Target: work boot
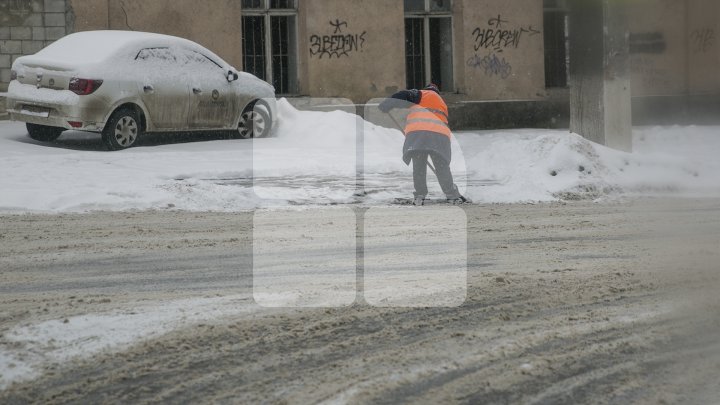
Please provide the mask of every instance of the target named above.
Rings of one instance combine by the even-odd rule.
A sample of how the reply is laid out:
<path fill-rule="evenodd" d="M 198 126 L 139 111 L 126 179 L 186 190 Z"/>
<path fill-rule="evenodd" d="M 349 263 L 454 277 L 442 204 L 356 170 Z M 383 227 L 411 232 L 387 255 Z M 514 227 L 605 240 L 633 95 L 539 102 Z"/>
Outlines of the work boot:
<path fill-rule="evenodd" d="M 456 205 L 471 204 L 472 202 L 471 200 L 463 196 L 461 196 L 459 197 L 454 199 L 450 199 L 446 200 L 452 205 Z"/>
<path fill-rule="evenodd" d="M 425 198 L 423 197 L 415 197 L 414 202 L 413 200 L 413 205 L 416 206 L 424 206 L 425 200 Z"/>

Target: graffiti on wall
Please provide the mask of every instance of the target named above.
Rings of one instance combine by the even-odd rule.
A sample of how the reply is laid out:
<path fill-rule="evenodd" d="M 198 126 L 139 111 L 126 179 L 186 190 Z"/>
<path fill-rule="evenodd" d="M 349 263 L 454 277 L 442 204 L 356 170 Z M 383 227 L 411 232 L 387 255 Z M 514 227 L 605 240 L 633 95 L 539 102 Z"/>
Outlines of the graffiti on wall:
<path fill-rule="evenodd" d="M 319 60 L 324 57 L 333 58 L 350 57 L 351 53 L 362 52 L 365 46 L 367 31 L 360 33 L 343 32 L 343 29 L 348 29 L 348 23 L 339 19 L 328 22 L 334 33 L 328 35 L 315 34 L 310 37 L 310 53 L 311 57 L 317 56 Z"/>
<path fill-rule="evenodd" d="M 517 49 L 525 36 L 534 36 L 542 33 L 531 25 L 527 26 L 512 26 L 510 20 L 504 20 L 501 14 L 488 20 L 487 25 L 483 27 L 477 27 L 472 34 L 474 38 L 474 48 L 476 52 L 482 49 L 491 50 L 499 53 L 508 48 L 512 48 Z"/>
<path fill-rule="evenodd" d="M 515 25 L 508 19 L 504 19 L 500 13 L 488 20 L 484 26 L 479 26 L 473 30 L 472 35 L 476 54 L 467 60 L 467 66 L 481 71 L 488 76 L 506 79 L 512 76 L 513 69 L 512 65 L 502 53 L 507 49 L 518 49 L 526 38 L 537 36 L 542 32 L 531 25 L 521 26 Z M 482 51 L 487 51 L 487 54 L 477 54 Z"/>
<path fill-rule="evenodd" d="M 694 53 L 706 53 L 712 49 L 715 45 L 716 41 L 715 33 L 714 29 L 710 28 L 704 28 L 692 31 L 690 35 L 691 48 Z"/>
<path fill-rule="evenodd" d="M 483 57 L 476 54 L 468 60 L 467 65 L 474 68 L 483 70 L 486 75 L 491 76 L 498 76 L 506 80 L 512 73 L 512 65 L 503 57 L 501 60 L 494 52 Z"/>

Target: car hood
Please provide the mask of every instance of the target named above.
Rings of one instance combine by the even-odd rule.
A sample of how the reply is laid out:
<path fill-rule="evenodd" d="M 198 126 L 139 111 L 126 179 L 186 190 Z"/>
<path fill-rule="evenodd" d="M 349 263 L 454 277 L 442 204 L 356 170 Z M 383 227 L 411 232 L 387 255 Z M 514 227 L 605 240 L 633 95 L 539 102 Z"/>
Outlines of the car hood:
<path fill-rule="evenodd" d="M 255 76 L 246 72 L 238 72 L 239 76 L 237 83 L 240 88 L 243 92 L 257 96 L 261 98 L 275 98 L 275 88 L 271 85 Z"/>

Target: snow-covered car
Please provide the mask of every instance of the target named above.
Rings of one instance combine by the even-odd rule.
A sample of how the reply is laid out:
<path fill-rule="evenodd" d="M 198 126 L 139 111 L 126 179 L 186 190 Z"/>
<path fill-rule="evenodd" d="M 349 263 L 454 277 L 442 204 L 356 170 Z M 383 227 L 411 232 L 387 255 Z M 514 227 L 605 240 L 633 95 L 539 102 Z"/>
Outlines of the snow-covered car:
<path fill-rule="evenodd" d="M 189 40 L 159 34 L 119 31 L 93 31 L 71 34 L 55 42 L 36 54 L 19 58 L 13 64 L 7 98 L 7 109 L 12 120 L 25 122 L 31 138 L 41 141 L 54 141 L 66 130 L 99 132 L 110 151 L 132 147 L 145 132 L 226 131 L 239 138 L 263 137 L 270 134 L 277 118 L 274 87 L 250 74 L 239 72 L 211 51 Z"/>

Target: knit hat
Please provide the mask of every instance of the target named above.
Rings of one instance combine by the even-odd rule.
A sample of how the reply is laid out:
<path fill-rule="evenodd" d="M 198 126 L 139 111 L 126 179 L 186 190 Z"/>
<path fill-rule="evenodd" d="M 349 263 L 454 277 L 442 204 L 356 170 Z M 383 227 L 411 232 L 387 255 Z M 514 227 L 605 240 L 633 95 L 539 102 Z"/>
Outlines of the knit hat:
<path fill-rule="evenodd" d="M 424 90 L 429 90 L 433 91 L 437 93 L 440 93 L 439 87 L 435 84 L 431 83 L 432 84 L 427 85 Z"/>

